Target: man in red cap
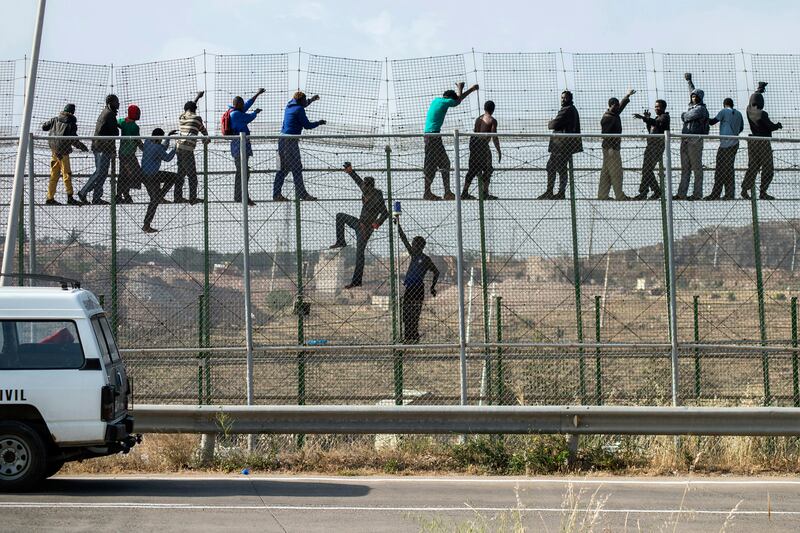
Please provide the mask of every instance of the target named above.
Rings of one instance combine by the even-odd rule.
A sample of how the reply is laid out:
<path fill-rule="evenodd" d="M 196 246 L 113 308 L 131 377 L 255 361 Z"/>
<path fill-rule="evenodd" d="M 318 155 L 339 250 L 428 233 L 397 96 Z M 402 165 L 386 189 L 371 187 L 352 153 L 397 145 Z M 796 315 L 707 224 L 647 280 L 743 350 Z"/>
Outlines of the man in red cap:
<path fill-rule="evenodd" d="M 116 203 L 133 203 L 130 194 L 131 188 L 141 189 L 141 170 L 136 154 L 137 148 L 142 149 L 143 145 L 140 139 L 131 139 L 129 140 L 121 140 L 119 152 L 120 168 L 116 199 Z M 140 128 L 136 122 L 141 116 L 140 107 L 130 104 L 126 118 L 118 120 L 119 128 L 123 136 L 140 136 Z"/>

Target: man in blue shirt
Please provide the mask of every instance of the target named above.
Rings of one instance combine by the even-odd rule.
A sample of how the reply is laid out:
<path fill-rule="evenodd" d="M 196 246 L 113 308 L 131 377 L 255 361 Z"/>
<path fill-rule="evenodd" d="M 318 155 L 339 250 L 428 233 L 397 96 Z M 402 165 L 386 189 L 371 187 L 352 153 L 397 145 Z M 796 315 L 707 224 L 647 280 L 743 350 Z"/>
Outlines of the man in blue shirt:
<path fill-rule="evenodd" d="M 415 344 L 419 342 L 419 321 L 425 294 L 424 279 L 428 271 L 433 273 L 430 291 L 431 296 L 436 297 L 436 286 L 440 272 L 428 255 L 423 253 L 426 243 L 425 239 L 420 236 L 415 236 L 410 244 L 398 221 L 397 225 L 399 235 L 410 256 L 409 265 L 404 280 L 405 289 L 402 300 L 403 335 L 404 343 Z"/>
<path fill-rule="evenodd" d="M 441 171 L 444 189 L 444 200 L 454 200 L 455 196 L 450 187 L 450 161 L 444 146 L 442 138 L 438 136 L 424 136 L 425 153 L 424 164 L 424 171 L 425 187 L 423 199 L 428 200 L 441 200 L 442 198 L 432 193 L 431 188 L 437 169 Z M 448 109 L 457 106 L 473 92 L 478 90 L 478 84 L 474 85 L 464 93 L 463 88 L 466 83 L 460 82 L 456 84 L 458 91 L 449 90 L 444 92 L 442 97 L 436 98 L 432 101 L 427 113 L 424 133 L 440 133 Z"/>
<path fill-rule="evenodd" d="M 716 157 L 716 164 L 713 190 L 704 200 L 718 200 L 724 188 L 724 200 L 734 200 L 735 174 L 734 164 L 740 141 L 736 139 L 721 139 Z M 713 118 L 709 120 L 709 126 L 719 123 L 719 135 L 724 136 L 738 136 L 743 130 L 744 124 L 742 114 L 734 108 L 734 101 L 730 98 L 724 98 L 723 109 Z"/>
<path fill-rule="evenodd" d="M 230 121 L 230 134 L 238 136 L 241 133 L 250 134 L 248 124 L 254 120 L 261 111 L 261 109 L 255 109 L 252 113 L 248 113 L 258 96 L 265 92 L 265 89 L 260 88 L 253 97 L 245 102 L 241 96 L 236 96 L 229 107 L 230 111 L 229 119 Z M 241 165 L 240 142 L 238 138 L 231 141 L 231 154 L 234 160 L 236 169 L 235 175 L 234 192 L 234 202 L 241 202 Z M 248 162 L 253 153 L 249 138 L 246 143 L 246 154 Z M 255 203 L 248 196 L 248 205 L 255 206 Z"/>
<path fill-rule="evenodd" d="M 145 233 L 154 233 L 159 231 L 151 226 L 158 204 L 169 202 L 163 198 L 167 192 L 175 183 L 177 179 L 177 173 L 160 171 L 161 163 L 171 161 L 175 156 L 176 152 L 174 148 L 169 151 L 169 138 L 162 141 L 149 139 L 144 142 L 142 150 L 141 171 L 142 181 L 145 186 L 150 199 L 145 216 L 142 229 Z M 164 136 L 164 131 L 160 128 L 155 128 L 152 133 L 153 138 Z M 176 130 L 168 132 L 170 136 L 176 134 Z"/>
<path fill-rule="evenodd" d="M 293 137 L 279 139 L 278 145 L 279 159 L 279 169 L 275 177 L 273 185 L 273 201 L 289 201 L 282 194 L 282 188 L 286 177 L 291 171 L 293 178 L 296 196 L 302 200 L 311 201 L 318 200 L 306 191 L 302 175 L 302 164 L 298 139 Z M 314 122 L 309 121 L 305 111 L 306 107 L 319 99 L 319 95 L 312 96 L 309 100 L 303 92 L 297 91 L 286 105 L 281 135 L 300 135 L 304 129 L 313 129 L 326 123 L 325 119 Z"/>

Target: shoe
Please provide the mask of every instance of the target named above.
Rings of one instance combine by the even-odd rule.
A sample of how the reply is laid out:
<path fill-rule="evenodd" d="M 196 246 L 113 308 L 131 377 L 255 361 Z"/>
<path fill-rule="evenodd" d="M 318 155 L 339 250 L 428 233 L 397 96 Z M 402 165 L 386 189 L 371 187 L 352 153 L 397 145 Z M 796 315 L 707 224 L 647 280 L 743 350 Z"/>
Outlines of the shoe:
<path fill-rule="evenodd" d="M 720 199 L 720 196 L 718 195 L 709 195 L 705 197 L 704 196 L 703 200 L 708 201 L 715 201 Z"/>
<path fill-rule="evenodd" d="M 67 204 L 70 205 L 81 206 L 84 204 L 83 203 L 77 200 L 75 200 L 73 195 L 69 195 L 67 199 Z"/>
<path fill-rule="evenodd" d="M 93 199 L 91 202 L 92 205 L 110 205 L 108 201 L 103 200 L 102 198 L 97 198 L 99 199 Z"/>
<path fill-rule="evenodd" d="M 452 191 L 448 191 L 444 194 L 443 199 L 446 201 L 450 201 L 455 200 L 455 196 L 453 192 Z"/>
<path fill-rule="evenodd" d="M 186 199 L 182 197 L 176 197 L 175 199 L 174 197 L 173 203 L 176 204 L 188 203 L 190 202 Z"/>
<path fill-rule="evenodd" d="M 640 193 L 633 197 L 632 200 L 637 201 L 647 200 L 647 194 L 645 191 L 644 193 Z"/>
<path fill-rule="evenodd" d="M 608 196 L 604 198 L 598 197 L 597 200 L 602 201 L 607 201 L 612 199 Z"/>
<path fill-rule="evenodd" d="M 489 194 L 486 194 L 485 196 L 485 200 L 498 200 L 499 198 L 497 196 Z"/>
<path fill-rule="evenodd" d="M 362 286 L 361 285 L 361 283 L 350 283 L 343 288 L 347 290 L 354 288 Z"/>
<path fill-rule="evenodd" d="M 300 200 L 303 201 L 316 201 L 319 199 L 309 194 L 306 195 L 300 198 Z"/>
<path fill-rule="evenodd" d="M 124 198 L 122 203 L 127 204 L 132 204 L 134 203 L 132 198 L 130 195 L 126 195 Z"/>
<path fill-rule="evenodd" d="M 156 233 L 158 232 L 158 230 L 148 225 L 142 227 L 142 231 L 149 234 Z"/>
<path fill-rule="evenodd" d="M 647 199 L 650 200 L 660 200 L 661 197 L 661 193 L 657 191 L 656 191 Z"/>
<path fill-rule="evenodd" d="M 553 195 L 552 191 L 548 190 L 536 198 L 539 200 L 548 200 L 553 199 Z"/>
<path fill-rule="evenodd" d="M 190 198 L 189 200 L 189 204 L 191 205 L 195 205 L 204 203 L 204 199 L 198 198 Z"/>
<path fill-rule="evenodd" d="M 336 249 L 341 248 L 347 246 L 347 244 L 345 243 L 341 243 L 337 242 L 330 246 L 329 245 L 329 249 Z"/>
<path fill-rule="evenodd" d="M 59 206 L 62 205 L 61 203 L 54 199 L 47 199 L 45 203 L 45 205 L 55 206 Z"/>
<path fill-rule="evenodd" d="M 775 200 L 775 197 L 765 192 L 761 192 L 759 196 L 759 199 L 764 200 Z"/>
<path fill-rule="evenodd" d="M 430 192 L 425 192 L 423 196 L 423 200 L 434 201 L 438 201 L 442 200 L 442 198 Z"/>
<path fill-rule="evenodd" d="M 166 199 L 167 198 L 162 198 L 159 202 L 159 204 L 171 204 L 172 202 Z"/>
<path fill-rule="evenodd" d="M 121 194 L 117 194 L 114 199 L 116 204 L 123 204 L 124 202 L 124 196 L 121 195 Z"/>
<path fill-rule="evenodd" d="M 256 206 L 256 201 L 255 203 L 252 199 L 248 199 L 247 203 L 249 207 L 253 207 Z"/>
<path fill-rule="evenodd" d="M 702 195 L 692 195 L 686 198 L 689 201 L 696 201 L 703 200 L 703 199 Z"/>
<path fill-rule="evenodd" d="M 552 195 L 551 199 L 554 200 L 564 200 L 565 198 L 565 193 L 564 191 L 560 191 L 559 193 Z"/>
<path fill-rule="evenodd" d="M 727 195 L 721 198 L 724 201 L 730 201 L 735 199 L 733 195 Z"/>
<path fill-rule="evenodd" d="M 461 199 L 464 200 L 475 200 L 476 198 L 468 193 L 468 192 L 465 191 L 461 193 Z"/>
<path fill-rule="evenodd" d="M 687 199 L 687 197 L 682 195 L 677 194 L 673 196 L 673 200 L 676 201 L 682 201 Z"/>
<path fill-rule="evenodd" d="M 630 196 L 624 195 L 622 197 L 618 198 L 616 198 L 616 201 L 629 201 L 633 199 Z"/>
<path fill-rule="evenodd" d="M 287 202 L 290 200 L 283 195 L 273 196 L 273 201 L 278 202 Z"/>
<path fill-rule="evenodd" d="M 90 203 L 89 202 L 86 195 L 80 192 L 78 194 L 79 200 L 83 205 L 87 205 Z"/>

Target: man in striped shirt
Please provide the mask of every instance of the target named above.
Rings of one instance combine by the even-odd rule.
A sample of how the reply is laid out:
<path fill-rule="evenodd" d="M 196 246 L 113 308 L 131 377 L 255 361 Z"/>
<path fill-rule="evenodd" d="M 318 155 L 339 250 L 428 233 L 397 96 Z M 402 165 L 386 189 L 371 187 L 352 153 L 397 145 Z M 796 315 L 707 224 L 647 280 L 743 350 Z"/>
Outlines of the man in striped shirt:
<path fill-rule="evenodd" d="M 197 113 L 197 103 L 204 96 L 204 91 L 199 91 L 193 101 L 188 101 L 184 106 L 184 111 L 179 118 L 179 127 L 180 139 L 176 142 L 177 164 L 177 178 L 174 188 L 174 203 L 189 203 L 193 205 L 203 201 L 197 197 L 198 182 L 194 152 L 198 134 L 209 135 L 202 119 Z M 185 199 L 183 195 L 183 185 L 185 177 L 188 177 L 189 185 L 189 200 Z"/>

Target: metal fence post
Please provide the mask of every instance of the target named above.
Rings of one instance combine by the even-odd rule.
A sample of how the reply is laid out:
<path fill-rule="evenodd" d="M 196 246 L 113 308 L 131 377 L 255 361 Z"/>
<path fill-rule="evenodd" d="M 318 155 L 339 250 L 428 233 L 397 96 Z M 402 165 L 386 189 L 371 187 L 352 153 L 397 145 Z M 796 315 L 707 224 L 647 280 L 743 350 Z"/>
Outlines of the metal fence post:
<path fill-rule="evenodd" d="M 699 398 L 701 394 L 701 367 L 700 352 L 697 346 L 700 342 L 699 325 L 699 295 L 693 295 L 693 314 L 694 336 L 695 347 L 694 350 L 694 386 L 695 398 Z"/>
<path fill-rule="evenodd" d="M 502 300 L 501 296 L 495 296 L 496 340 L 498 344 L 496 352 L 497 359 L 496 364 L 496 394 L 497 402 L 500 406 L 504 404 L 504 372 L 503 349 L 501 344 L 503 339 L 501 306 Z"/>
<path fill-rule="evenodd" d="M 575 297 L 576 313 L 576 324 L 579 347 L 579 392 L 582 403 L 586 403 L 585 362 L 584 356 L 585 356 L 583 344 L 584 340 L 583 334 L 581 276 L 578 242 L 577 223 L 577 206 L 575 188 L 573 157 L 570 155 L 568 167 L 570 198 L 571 228 L 573 256 L 573 277 Z"/>
<path fill-rule="evenodd" d="M 484 340 L 485 345 L 490 342 L 490 326 L 489 319 L 490 305 L 488 291 L 487 255 L 485 223 L 485 195 L 483 185 L 479 178 L 478 191 L 479 225 L 481 257 L 481 277 L 483 312 Z M 487 401 L 490 406 L 492 403 L 492 371 L 490 350 L 487 346 L 484 350 L 484 358 L 486 366 L 486 373 L 487 381 L 490 385 L 486 388 L 488 396 Z"/>
<path fill-rule="evenodd" d="M 250 276 L 249 225 L 248 203 L 249 199 L 249 176 L 247 146 L 247 136 L 242 132 L 239 136 L 241 180 L 241 197 L 243 240 L 243 276 L 246 346 L 246 399 L 248 405 L 252 405 L 254 401 L 254 381 L 252 325 L 251 297 Z"/>
<path fill-rule="evenodd" d="M 25 221 L 24 214 L 25 210 L 24 193 L 19 197 L 19 214 L 17 228 L 17 242 L 18 246 L 17 257 L 17 271 L 21 274 L 25 273 L 25 255 L 24 251 L 25 245 Z M 24 277 L 18 277 L 18 285 L 23 286 L 25 281 Z"/>
<path fill-rule="evenodd" d="M 667 285 L 669 306 L 669 325 L 671 353 L 672 406 L 677 406 L 679 402 L 678 392 L 679 378 L 678 344 L 676 290 L 675 281 L 674 244 L 673 217 L 671 141 L 671 135 L 669 129 L 664 132 L 665 152 L 665 179 L 662 188 L 662 205 L 666 239 L 664 244 L 666 252 Z"/>
<path fill-rule="evenodd" d="M 462 216 L 461 187 L 460 146 L 460 132 L 456 129 L 454 133 L 454 150 L 455 154 L 454 163 L 455 194 L 456 208 L 456 228 L 457 262 L 458 305 L 459 319 L 460 376 L 460 405 L 468 405 L 468 382 L 466 353 L 465 297 L 464 293 L 463 272 L 464 267 L 463 258 Z"/>
<path fill-rule="evenodd" d="M 390 301 L 392 328 L 392 344 L 397 344 L 400 340 L 398 321 L 398 295 L 399 291 L 397 273 L 395 266 L 396 257 L 395 253 L 394 224 L 394 216 L 389 216 L 389 247 L 390 279 Z M 393 377 L 394 399 L 396 405 L 403 405 L 404 369 L 403 352 L 393 348 Z M 391 165 L 391 147 L 387 144 L 385 148 L 387 181 L 387 199 L 389 213 L 393 212 L 392 170 Z"/>
<path fill-rule="evenodd" d="M 595 349 L 595 401 L 597 405 L 602 405 L 602 365 L 600 348 L 598 345 Z M 601 296 L 596 294 L 595 299 L 595 342 L 599 345 L 601 341 Z"/>
<path fill-rule="evenodd" d="M 203 142 L 203 192 L 204 196 L 203 207 L 203 220 L 204 232 L 203 251 L 204 267 L 203 291 L 205 307 L 204 312 L 205 323 L 204 324 L 206 348 L 210 346 L 210 254 L 209 217 L 209 194 L 208 171 L 208 144 Z"/>
<path fill-rule="evenodd" d="M 765 319 L 765 310 L 763 278 L 758 211 L 755 182 L 750 190 L 751 204 L 754 256 L 756 275 L 756 282 L 760 336 L 762 346 L 767 345 L 767 335 Z M 768 354 L 765 350 L 762 354 L 762 368 L 763 378 L 764 400 L 764 405 L 770 405 L 772 400 L 770 389 L 769 362 Z"/>
<path fill-rule="evenodd" d="M 28 233 L 29 273 L 33 274 L 37 274 L 37 263 L 36 258 L 37 252 L 36 248 L 35 213 L 35 164 L 34 157 L 35 153 L 33 133 L 29 133 L 29 140 L 28 170 L 29 180 L 29 197 L 28 201 L 29 205 L 29 226 Z M 31 280 L 31 286 L 35 282 Z"/>
<path fill-rule="evenodd" d="M 118 289 L 117 226 L 117 207 L 116 203 L 117 185 L 116 151 L 111 153 L 110 198 L 110 217 L 111 239 L 111 326 L 115 337 L 119 343 L 118 330 L 119 319 L 118 314 L 119 307 L 118 304 Z"/>
<path fill-rule="evenodd" d="M 203 377 L 205 370 L 204 357 L 204 353 L 202 350 L 198 352 L 198 404 L 201 405 L 204 403 L 204 384 Z M 204 324 L 205 320 L 204 313 L 204 309 L 205 305 L 204 300 L 204 295 L 200 294 L 198 298 L 198 345 L 201 349 L 204 344 Z"/>
<path fill-rule="evenodd" d="M 798 345 L 797 308 L 797 297 L 795 296 L 791 298 L 791 343 L 793 348 L 792 355 L 792 367 L 793 389 L 793 403 L 795 407 L 800 407 L 800 385 L 798 371 L 798 356 L 797 349 Z"/>

